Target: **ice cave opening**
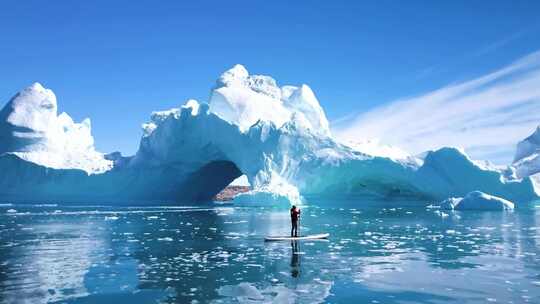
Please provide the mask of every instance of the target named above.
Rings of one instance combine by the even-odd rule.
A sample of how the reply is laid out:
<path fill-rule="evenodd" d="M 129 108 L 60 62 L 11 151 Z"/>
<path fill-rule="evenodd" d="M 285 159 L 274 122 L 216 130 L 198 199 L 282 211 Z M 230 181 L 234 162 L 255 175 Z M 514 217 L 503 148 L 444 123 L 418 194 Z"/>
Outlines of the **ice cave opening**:
<path fill-rule="evenodd" d="M 239 168 L 233 162 L 225 160 L 215 160 L 203 166 L 198 170 L 191 174 L 185 182 L 186 187 L 178 187 L 183 190 L 177 194 L 180 196 L 186 196 L 194 198 L 197 201 L 210 201 L 237 178 L 243 175 Z M 189 191 L 193 193 L 185 193 Z"/>

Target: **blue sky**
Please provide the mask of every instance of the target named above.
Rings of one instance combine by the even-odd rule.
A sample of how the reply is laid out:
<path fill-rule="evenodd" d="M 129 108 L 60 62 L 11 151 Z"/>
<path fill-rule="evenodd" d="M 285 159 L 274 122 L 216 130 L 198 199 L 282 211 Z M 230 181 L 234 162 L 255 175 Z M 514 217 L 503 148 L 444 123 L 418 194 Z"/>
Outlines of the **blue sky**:
<path fill-rule="evenodd" d="M 77 121 L 90 116 L 97 149 L 106 152 L 117 150 L 130 154 L 136 150 L 141 133 L 140 125 L 147 120 L 151 111 L 176 107 L 189 98 L 205 101 L 215 80 L 221 72 L 237 63 L 242 63 L 253 73 L 272 75 L 281 85 L 306 83 L 312 87 L 331 121 L 345 123 L 358 121 L 356 117 L 406 98 L 413 98 L 455 84 L 464 83 L 496 71 L 540 49 L 540 2 L 536 1 L 410 1 L 406 3 L 395 1 L 200 1 L 193 2 L 177 1 L 1 1 L 0 6 L 0 100 L 4 103 L 19 90 L 37 80 L 56 93 L 61 111 L 66 111 Z M 349 134 L 363 133 L 345 126 Z M 400 144 L 400 140 L 392 140 L 391 144 Z"/>

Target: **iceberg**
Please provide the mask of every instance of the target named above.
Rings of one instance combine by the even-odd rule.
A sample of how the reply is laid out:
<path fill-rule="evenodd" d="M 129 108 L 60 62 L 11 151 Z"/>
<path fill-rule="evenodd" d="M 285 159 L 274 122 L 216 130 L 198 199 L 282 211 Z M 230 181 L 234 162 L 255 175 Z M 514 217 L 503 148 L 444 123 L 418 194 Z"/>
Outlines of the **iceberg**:
<path fill-rule="evenodd" d="M 12 155 L 32 163 L 55 169 L 79 169 L 91 174 L 104 172 L 112 168 L 112 163 L 94 149 L 94 140 L 91 134 L 91 122 L 88 118 L 79 123 L 75 123 L 67 113 L 57 114 L 57 102 L 55 94 L 38 83 L 34 83 L 14 96 L 4 107 L 0 113 L 0 155 Z"/>
<path fill-rule="evenodd" d="M 463 198 L 449 198 L 443 201 L 439 204 L 442 209 L 451 210 L 514 210 L 514 203 L 499 197 L 494 196 L 478 191 L 474 191 L 469 193 Z"/>
<path fill-rule="evenodd" d="M 282 126 L 294 116 L 298 123 L 301 123 L 303 127 L 314 133 L 319 133 L 327 136 L 330 135 L 329 124 L 324 112 L 312 90 L 305 84 L 299 87 L 289 86 L 278 87 L 275 80 L 269 76 L 255 75 L 250 75 L 243 65 L 236 65 L 221 75 L 216 82 L 216 86 L 212 91 L 209 103 L 211 111 L 226 120 L 237 125 L 241 131 L 245 131 L 260 120 L 271 122 L 278 128 Z"/>
<path fill-rule="evenodd" d="M 453 196 L 463 196 L 472 191 L 479 190 L 519 203 L 526 203 L 538 198 L 536 179 L 528 176 L 518 178 L 514 173 L 471 160 L 462 150 L 449 147 L 412 156 L 392 148 L 379 149 L 374 145 L 357 145 L 338 142 L 331 134 L 328 120 L 313 91 L 306 84 L 280 86 L 270 76 L 252 75 L 241 65 L 236 65 L 218 78 L 207 103 L 190 100 L 178 108 L 153 112 L 148 122 L 144 124 L 138 151 L 132 156 L 122 156 L 119 152 L 105 154 L 95 151 L 89 120 L 75 124 L 67 114 L 57 115 L 56 96 L 37 83 L 15 95 L 0 112 L 0 167 L 4 173 L 0 179 L 0 199 L 11 202 L 99 202 L 121 204 L 174 204 L 209 200 L 238 177 L 245 175 L 252 190 L 235 198 L 235 203 L 288 204 L 301 204 L 310 196 L 345 196 L 368 195 L 386 198 L 411 197 L 441 200 Z"/>
<path fill-rule="evenodd" d="M 515 175 L 519 178 L 530 176 L 540 172 L 540 125 L 532 135 L 531 135 L 518 143 L 512 166 L 515 170 Z"/>

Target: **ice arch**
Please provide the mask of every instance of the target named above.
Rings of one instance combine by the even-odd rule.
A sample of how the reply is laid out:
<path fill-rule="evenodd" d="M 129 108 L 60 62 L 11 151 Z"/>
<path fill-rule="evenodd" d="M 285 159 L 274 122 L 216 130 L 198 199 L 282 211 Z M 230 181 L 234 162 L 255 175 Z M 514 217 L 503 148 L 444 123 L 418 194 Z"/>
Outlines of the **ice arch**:
<path fill-rule="evenodd" d="M 216 160 L 205 165 L 198 170 L 188 176 L 182 185 L 178 185 L 177 200 L 181 201 L 184 196 L 190 197 L 197 201 L 209 201 L 217 194 L 237 178 L 241 176 L 242 172 L 238 168 L 233 162 L 221 160 Z"/>
<path fill-rule="evenodd" d="M 241 174 L 245 174 L 253 191 L 237 195 L 237 202 L 255 200 L 288 204 L 301 202 L 302 195 L 348 195 L 363 194 L 387 196 L 404 195 L 440 200 L 453 196 L 463 196 L 472 191 L 478 190 L 519 203 L 538 199 L 536 176 L 517 178 L 513 168 L 499 169 L 470 160 L 460 149 L 446 148 L 427 152 L 421 157 L 407 157 L 393 158 L 363 153 L 360 149 L 339 143 L 332 137 L 326 117 L 312 90 L 307 85 L 278 87 L 275 80 L 267 76 L 251 75 L 241 66 L 236 66 L 219 77 L 208 104 L 190 100 L 179 108 L 153 113 L 149 122 L 143 125 L 143 134 L 138 151 L 134 156 L 124 157 L 118 153 L 103 155 L 94 149 L 89 119 L 77 124 L 65 113 L 57 115 L 56 97 L 51 91 L 35 84 L 17 94 L 0 112 L 0 199 L 10 202 L 54 202 L 170 204 L 207 200 Z"/>

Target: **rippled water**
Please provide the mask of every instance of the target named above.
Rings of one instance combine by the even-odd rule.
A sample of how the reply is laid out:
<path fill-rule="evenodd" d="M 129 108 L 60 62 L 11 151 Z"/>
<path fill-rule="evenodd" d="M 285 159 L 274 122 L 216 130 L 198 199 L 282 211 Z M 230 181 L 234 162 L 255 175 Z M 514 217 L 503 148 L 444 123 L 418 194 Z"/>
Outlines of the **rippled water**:
<path fill-rule="evenodd" d="M 540 209 L 536 208 L 508 213 L 494 212 L 443 213 L 438 210 L 411 204 L 358 201 L 326 201 L 316 202 L 302 210 L 301 233 L 331 233 L 329 241 L 280 242 L 264 243 L 264 235 L 286 234 L 289 230 L 288 210 L 265 208 L 235 208 L 231 206 L 124 208 L 89 206 L 85 207 L 0 205 L 0 303 L 39 303 L 54 302 L 77 303 L 257 303 L 262 302 L 289 303 L 528 303 L 540 303 Z"/>

